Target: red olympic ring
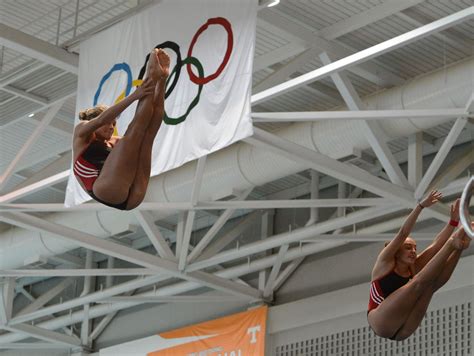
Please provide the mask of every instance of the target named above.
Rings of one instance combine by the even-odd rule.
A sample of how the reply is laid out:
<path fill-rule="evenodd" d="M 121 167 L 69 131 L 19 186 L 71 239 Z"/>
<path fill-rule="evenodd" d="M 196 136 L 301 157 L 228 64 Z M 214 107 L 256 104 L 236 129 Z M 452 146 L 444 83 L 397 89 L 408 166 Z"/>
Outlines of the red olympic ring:
<path fill-rule="evenodd" d="M 207 29 L 209 25 L 220 25 L 226 30 L 227 34 L 227 48 L 222 62 L 218 68 L 216 72 L 206 77 L 201 78 L 196 76 L 193 72 L 190 64 L 187 64 L 187 70 L 191 81 L 197 85 L 201 85 L 205 84 L 218 77 L 224 69 L 230 58 L 233 46 L 233 35 L 230 23 L 226 19 L 221 17 L 209 19 L 205 24 L 201 26 L 194 36 L 189 47 L 187 57 L 192 57 L 193 48 L 199 36 Z"/>

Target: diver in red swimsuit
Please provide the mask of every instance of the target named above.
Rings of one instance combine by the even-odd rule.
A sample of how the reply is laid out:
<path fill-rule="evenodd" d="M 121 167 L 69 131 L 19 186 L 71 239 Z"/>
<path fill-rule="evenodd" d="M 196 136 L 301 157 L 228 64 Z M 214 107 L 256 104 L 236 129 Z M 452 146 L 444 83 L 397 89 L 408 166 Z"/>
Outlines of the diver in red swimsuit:
<path fill-rule="evenodd" d="M 94 199 L 106 205 L 123 210 L 133 209 L 141 203 L 145 195 L 150 177 L 152 147 L 156 135 L 161 125 L 164 113 L 164 97 L 166 80 L 169 75 L 170 58 L 163 49 L 154 49 L 150 56 L 147 69 L 147 73 L 142 85 L 131 94 L 116 104 L 110 107 L 101 105 L 83 111 L 79 113 L 80 122 L 75 128 L 73 136 L 73 171 L 80 184 L 89 194 Z M 131 104 L 138 99 L 135 115 L 123 137 L 113 136 L 117 117 Z"/>
<path fill-rule="evenodd" d="M 460 257 L 462 251 L 469 246 L 470 240 L 462 228 L 454 232 L 459 220 L 459 198 L 451 207 L 450 221 L 424 251 L 417 255 L 416 248 L 416 243 L 409 235 L 422 209 L 431 206 L 440 200 L 442 196 L 438 191 L 433 191 L 416 206 L 409 215 L 398 233 L 385 247 L 380 253 L 373 268 L 367 317 L 369 325 L 378 336 L 395 340 L 403 340 L 410 336 L 418 327 L 423 319 L 433 294 L 448 281 Z"/>

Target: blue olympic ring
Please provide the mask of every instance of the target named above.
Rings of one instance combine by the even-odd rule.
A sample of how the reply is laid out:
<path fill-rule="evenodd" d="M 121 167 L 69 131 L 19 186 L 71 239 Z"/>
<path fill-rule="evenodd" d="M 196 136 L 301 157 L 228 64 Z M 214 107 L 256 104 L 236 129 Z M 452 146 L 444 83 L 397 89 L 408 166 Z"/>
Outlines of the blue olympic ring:
<path fill-rule="evenodd" d="M 103 86 L 105 82 L 109 79 L 113 72 L 122 70 L 126 72 L 127 76 L 127 84 L 125 94 L 125 96 L 128 96 L 132 88 L 132 73 L 130 67 L 127 63 L 123 62 L 124 63 L 118 63 L 114 65 L 110 71 L 103 76 L 101 80 L 98 88 L 94 96 L 93 106 L 96 106 Z"/>

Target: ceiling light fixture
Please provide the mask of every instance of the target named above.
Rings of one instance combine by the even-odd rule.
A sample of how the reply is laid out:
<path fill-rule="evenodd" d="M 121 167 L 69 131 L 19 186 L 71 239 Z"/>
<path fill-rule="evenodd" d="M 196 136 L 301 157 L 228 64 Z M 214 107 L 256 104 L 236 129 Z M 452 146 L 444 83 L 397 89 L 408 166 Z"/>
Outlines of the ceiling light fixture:
<path fill-rule="evenodd" d="M 268 7 L 272 7 L 279 4 L 280 2 L 280 0 L 275 0 L 271 2 L 266 6 Z"/>

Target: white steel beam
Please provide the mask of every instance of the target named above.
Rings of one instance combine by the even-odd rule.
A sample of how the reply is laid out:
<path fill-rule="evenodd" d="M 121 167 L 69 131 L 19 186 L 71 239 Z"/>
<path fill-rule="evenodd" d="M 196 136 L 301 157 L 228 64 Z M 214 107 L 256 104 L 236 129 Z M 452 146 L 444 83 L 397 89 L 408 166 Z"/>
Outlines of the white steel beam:
<path fill-rule="evenodd" d="M 249 300 L 241 297 L 233 296 L 223 296 L 201 295 L 196 296 L 169 296 L 171 297 L 163 296 L 121 296 L 113 297 L 97 301 L 97 302 L 102 304 L 107 303 L 133 302 L 146 303 L 213 303 L 217 302 L 219 303 L 228 302 L 245 301 Z"/>
<path fill-rule="evenodd" d="M 449 118 L 468 117 L 472 115 L 464 109 L 413 109 L 411 110 L 369 110 L 347 111 L 328 111 L 306 112 L 255 112 L 251 114 L 254 122 L 302 122 L 326 120 L 380 120 L 409 119 L 444 118 Z"/>
<path fill-rule="evenodd" d="M 361 124 L 364 128 L 364 132 L 367 139 L 375 154 L 387 173 L 387 174 L 392 182 L 401 186 L 408 188 L 409 184 L 401 169 L 385 141 L 385 134 L 377 122 L 369 121 L 362 121 Z M 349 109 L 354 111 L 366 109 L 364 105 L 352 84 L 343 71 L 331 73 L 331 77 Z M 319 56 L 324 65 L 330 65 L 332 61 L 327 53 L 325 52 Z"/>
<path fill-rule="evenodd" d="M 196 258 L 209 244 L 219 231 L 233 214 L 237 209 L 227 208 L 219 217 L 210 229 L 206 233 L 195 247 L 188 257 L 188 263 L 196 259 Z M 253 188 L 251 188 L 237 195 L 236 200 L 241 201 L 245 200 L 248 195 L 249 195 Z"/>
<path fill-rule="evenodd" d="M 35 301 L 28 305 L 17 313 L 16 316 L 24 315 L 32 312 L 37 310 L 42 307 L 51 300 L 61 293 L 74 282 L 75 278 L 66 278 L 54 287 L 36 299 Z M 31 270 L 34 271 L 42 271 L 40 270 Z"/>
<path fill-rule="evenodd" d="M 286 208 L 312 208 L 339 207 L 382 206 L 391 204 L 391 201 L 383 198 L 363 198 L 361 199 L 326 199 L 268 200 L 227 201 L 207 202 L 203 202 L 196 206 L 192 211 L 203 210 L 214 210 L 229 209 L 233 210 L 240 209 L 263 209 Z M 95 210 L 111 210 L 107 207 L 102 208 L 100 204 L 93 203 L 65 209 L 62 204 L 51 203 L 41 204 L 31 204 L 27 203 L 23 204 L 4 204 L 0 203 L 0 211 L 13 211 L 17 212 L 24 211 L 77 211 L 94 209 Z M 142 203 L 147 205 L 138 208 L 138 210 L 178 210 L 187 209 L 186 205 L 172 203 L 168 204 L 164 203 Z"/>
<path fill-rule="evenodd" d="M 77 74 L 78 72 L 78 55 L 70 53 L 63 49 L 49 43 L 3 24 L 0 24 L 0 45 L 7 47 L 31 57 L 52 65 L 72 73 Z"/>
<path fill-rule="evenodd" d="M 0 277 L 74 277 L 97 276 L 137 276 L 156 275 L 158 271 L 157 269 L 141 268 L 123 268 L 101 269 L 97 269 L 91 268 L 93 269 L 22 269 L 0 270 Z"/>
<path fill-rule="evenodd" d="M 19 332 L 38 339 L 45 341 L 66 345 L 72 347 L 77 347 L 81 345 L 81 340 L 73 335 L 67 335 L 52 331 L 41 328 L 36 326 L 25 324 L 17 324 L 13 326 L 11 325 L 2 328 L 14 332 Z"/>
<path fill-rule="evenodd" d="M 15 171 L 20 161 L 36 142 L 40 137 L 51 121 L 62 106 L 64 101 L 61 101 L 51 107 L 46 114 L 41 122 L 17 154 L 16 156 L 5 171 L 0 178 L 0 190 L 3 188 L 8 180 Z"/>
<path fill-rule="evenodd" d="M 134 213 L 142 227 L 158 253 L 162 258 L 171 260 L 175 260 L 175 257 L 172 251 L 167 242 L 166 242 L 159 229 L 154 223 L 153 216 L 149 212 L 145 211 L 135 210 Z"/>
<path fill-rule="evenodd" d="M 315 151 L 281 138 L 258 128 L 254 128 L 254 136 L 243 140 L 251 144 L 267 148 L 291 159 L 300 161 L 308 165 L 308 167 L 338 179 L 372 192 L 406 206 L 411 207 L 416 204 L 413 193 L 399 186 L 390 183 L 382 179 L 375 177 L 369 173 L 355 166 L 345 164 Z M 449 216 L 447 207 L 439 205 L 428 209 L 433 217 L 445 221 Z"/>
<path fill-rule="evenodd" d="M 421 181 L 417 187 L 415 191 L 415 196 L 417 199 L 421 199 L 425 193 L 427 188 L 438 171 L 455 142 L 468 121 L 467 118 L 458 118 L 455 122 L 449 133 L 443 142 L 443 143 L 438 152 L 425 173 Z"/>
<path fill-rule="evenodd" d="M 310 82 L 320 79 L 339 71 L 346 69 L 392 50 L 396 49 L 437 32 L 438 32 L 474 17 L 474 7 L 470 7 L 421 27 L 398 36 L 334 62 L 321 68 L 312 71 L 281 84 L 251 96 L 252 105 L 256 105 L 272 98 L 273 97 L 295 89 Z"/>
<path fill-rule="evenodd" d="M 283 259 L 285 255 L 288 250 L 289 246 L 290 245 L 286 244 L 280 247 L 275 263 L 273 266 L 267 281 L 265 288 L 263 292 L 263 297 L 266 298 L 270 298 L 272 295 L 274 291 L 275 283 L 276 278 L 280 271 L 283 261 Z"/>
<path fill-rule="evenodd" d="M 48 104 L 48 98 L 37 95 L 27 92 L 27 91 L 16 88 L 14 86 L 8 85 L 3 87 L 2 86 L 2 90 L 6 92 L 10 93 L 28 100 L 41 105 L 45 105 Z"/>

